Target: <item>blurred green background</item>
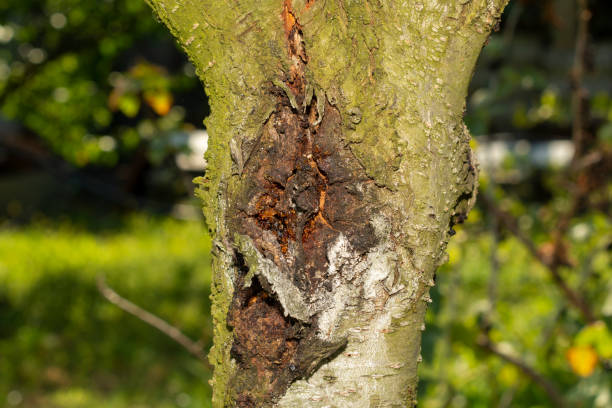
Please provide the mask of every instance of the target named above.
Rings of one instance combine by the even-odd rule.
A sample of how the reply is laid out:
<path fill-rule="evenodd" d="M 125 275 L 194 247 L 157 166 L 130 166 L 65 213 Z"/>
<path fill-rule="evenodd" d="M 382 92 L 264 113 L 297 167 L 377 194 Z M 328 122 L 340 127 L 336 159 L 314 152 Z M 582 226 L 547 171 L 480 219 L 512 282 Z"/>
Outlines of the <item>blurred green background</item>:
<path fill-rule="evenodd" d="M 207 100 L 193 68 L 142 0 L 5 0 L 0 3 L 0 407 L 208 407 L 210 369 L 163 334 L 103 299 L 95 285 L 99 276 L 123 296 L 174 325 L 207 350 L 211 342 L 211 324 L 209 319 L 210 243 L 190 181 L 205 167 L 200 155 L 206 142 L 202 120 L 208 113 Z M 575 61 L 577 10 L 576 0 L 511 1 L 500 25 L 484 49 L 470 88 L 466 116 L 481 164 L 481 200 L 449 244 L 449 262 L 439 270 L 423 338 L 419 407 L 558 407 L 558 403 L 542 385 L 542 380 L 571 407 L 612 407 L 612 234 L 610 222 L 612 126 L 612 4 L 602 0 L 588 2 L 591 13 L 587 51 L 579 60 L 587 71 L 577 86 L 570 74 Z M 572 94 L 578 85 L 588 89 L 582 131 L 589 136 L 574 160 Z M 586 303 L 591 319 L 564 293 L 556 276 Z"/>

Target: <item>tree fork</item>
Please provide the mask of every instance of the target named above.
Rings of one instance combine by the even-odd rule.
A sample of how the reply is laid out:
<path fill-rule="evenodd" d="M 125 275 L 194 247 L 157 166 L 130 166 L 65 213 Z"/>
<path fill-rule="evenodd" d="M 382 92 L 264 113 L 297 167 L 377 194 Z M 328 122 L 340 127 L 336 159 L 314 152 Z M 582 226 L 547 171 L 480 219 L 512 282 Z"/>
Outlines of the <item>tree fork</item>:
<path fill-rule="evenodd" d="M 506 0 L 406 1 L 276 1 L 147 0 L 188 53 L 207 89 L 212 115 L 205 120 L 211 138 L 206 176 L 198 179 L 205 214 L 214 242 L 212 302 L 215 344 L 209 357 L 214 366 L 213 403 L 214 407 L 393 407 L 410 406 L 415 404 L 421 330 L 436 267 L 445 261 L 445 247 L 454 223 L 463 221 L 474 202 L 477 174 L 462 116 L 467 87 L 477 56 L 491 28 L 497 23 Z"/>

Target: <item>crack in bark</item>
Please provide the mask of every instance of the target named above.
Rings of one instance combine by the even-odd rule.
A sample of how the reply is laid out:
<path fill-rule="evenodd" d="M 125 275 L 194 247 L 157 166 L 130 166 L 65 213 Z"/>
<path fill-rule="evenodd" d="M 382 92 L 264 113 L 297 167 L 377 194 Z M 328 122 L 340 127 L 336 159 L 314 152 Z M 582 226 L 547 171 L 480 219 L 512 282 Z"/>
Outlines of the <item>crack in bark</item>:
<path fill-rule="evenodd" d="M 304 93 L 305 87 L 305 67 L 308 62 L 308 58 L 303 41 L 302 27 L 297 20 L 294 12 L 292 8 L 291 0 L 285 0 L 283 4 L 282 18 L 283 20 L 286 38 L 286 42 L 288 47 L 288 52 L 292 62 L 290 69 L 290 77 L 285 81 L 296 96 Z"/>
<path fill-rule="evenodd" d="M 451 237 L 455 234 L 453 227 L 458 224 L 462 224 L 467 219 L 467 215 L 473 206 L 475 202 L 477 192 L 478 174 L 478 168 L 471 150 L 467 150 L 463 164 L 465 171 L 465 178 L 461 182 L 463 186 L 463 190 L 454 203 L 452 207 L 452 214 L 450 218 L 448 232 Z"/>

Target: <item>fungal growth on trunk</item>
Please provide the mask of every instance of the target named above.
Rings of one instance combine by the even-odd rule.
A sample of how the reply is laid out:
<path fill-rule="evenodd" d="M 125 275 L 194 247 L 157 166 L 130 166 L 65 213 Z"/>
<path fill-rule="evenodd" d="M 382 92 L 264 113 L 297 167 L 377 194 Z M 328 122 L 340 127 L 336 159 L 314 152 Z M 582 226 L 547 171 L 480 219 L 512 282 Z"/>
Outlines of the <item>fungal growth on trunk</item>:
<path fill-rule="evenodd" d="M 417 368 L 420 358 L 420 337 L 435 269 L 446 260 L 445 248 L 455 224 L 462 222 L 475 201 L 477 169 L 469 144 L 470 136 L 462 120 L 467 88 L 478 54 L 507 0 L 409 0 L 402 2 L 382 0 L 355 1 L 339 0 L 147 0 L 187 51 L 205 85 L 212 111 L 206 122 L 210 137 L 205 176 L 197 179 L 205 217 L 213 239 L 212 311 L 214 324 L 214 345 L 208 357 L 215 368 L 213 379 L 213 407 L 350 408 L 413 406 L 416 402 Z"/>

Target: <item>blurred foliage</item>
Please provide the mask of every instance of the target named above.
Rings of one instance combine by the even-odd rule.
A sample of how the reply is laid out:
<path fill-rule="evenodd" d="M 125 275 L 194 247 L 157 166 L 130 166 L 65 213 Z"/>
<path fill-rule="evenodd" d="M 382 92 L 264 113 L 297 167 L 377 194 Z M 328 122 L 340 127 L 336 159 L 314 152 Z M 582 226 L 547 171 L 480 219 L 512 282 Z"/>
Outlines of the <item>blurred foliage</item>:
<path fill-rule="evenodd" d="M 570 285 L 579 289 L 606 320 L 585 327 L 580 316 L 552 283 L 549 272 L 532 258 L 523 245 L 510 235 L 497 236 L 481 208 L 471 212 L 466 225 L 458 230 L 448 246 L 449 262 L 438 271 L 437 285 L 432 292 L 433 303 L 427 314 L 427 328 L 423 336 L 423 364 L 420 369 L 421 379 L 419 405 L 427 408 L 452 407 L 553 407 L 546 394 L 516 367 L 479 348 L 477 340 L 482 328 L 483 319 L 488 318 L 494 322 L 489 334 L 502 350 L 525 361 L 544 376 L 558 385 L 570 402 L 570 407 L 612 407 L 612 331 L 612 255 L 609 250 L 612 226 L 609 217 L 600 213 L 588 214 L 575 220 L 571 228 L 572 256 L 579 266 L 569 276 Z M 539 217 L 537 212 L 527 210 L 521 212 L 524 227 L 541 241 L 548 239 L 547 224 L 553 221 L 554 217 Z"/>
<path fill-rule="evenodd" d="M 150 150 L 156 164 L 161 162 L 160 157 L 176 151 L 171 143 L 148 144 L 151 139 L 171 138 L 184 130 L 199 127 L 207 111 L 206 101 L 192 66 L 176 48 L 163 26 L 156 21 L 146 3 L 141 0 L 111 0 L 95 2 L 85 2 L 78 0 L 46 0 L 38 1 L 6 0 L 0 3 L 0 111 L 5 117 L 15 120 L 46 142 L 51 149 L 68 161 L 79 166 L 90 164 L 112 166 L 123 158 L 127 159 L 142 144 Z M 183 105 L 189 103 L 191 117 L 187 117 Z M 184 142 L 179 148 L 187 148 Z"/>
<path fill-rule="evenodd" d="M 197 223 L 132 215 L 120 219 L 98 218 L 95 225 L 72 221 L 59 222 L 41 218 L 24 228 L 14 228 L 6 223 L 0 231 L 0 399 L 0 405 L 36 407 L 209 407 L 210 390 L 205 381 L 211 376 L 208 369 L 163 334 L 106 301 L 97 291 L 95 280 L 99 274 L 104 275 L 108 283 L 121 294 L 177 326 L 193 339 L 200 339 L 206 347 L 210 347 L 212 327 L 209 322 L 210 242 L 203 227 Z"/>
<path fill-rule="evenodd" d="M 511 2 L 505 10 L 500 31 L 491 36 L 479 59 L 475 77 L 471 84 L 465 120 L 474 136 L 513 132 L 527 139 L 565 138 L 572 119 L 570 110 L 571 100 L 570 71 L 573 57 L 575 0 L 517 0 Z M 612 137 L 612 89 L 609 76 L 612 65 L 610 43 L 612 35 L 609 24 L 609 16 L 612 11 L 610 2 L 590 0 L 589 4 L 592 14 L 590 25 L 594 40 L 590 47 L 588 64 L 592 69 L 587 79 L 589 88 L 596 90 L 591 101 L 591 110 L 594 122 L 598 124 L 607 123 L 605 137 Z"/>
<path fill-rule="evenodd" d="M 427 329 L 423 335 L 421 377 L 419 405 L 426 408 L 459 407 L 557 407 L 544 390 L 517 365 L 509 363 L 482 346 L 481 340 L 485 335 L 500 351 L 534 370 L 543 379 L 551 383 L 569 407 L 612 408 L 612 224 L 610 214 L 612 191 L 609 162 L 612 150 L 612 83 L 610 79 L 612 35 L 608 21 L 610 3 L 591 0 L 591 33 L 597 33 L 590 44 L 584 85 L 590 92 L 586 131 L 595 136 L 588 150 L 600 163 L 602 170 L 574 171 L 551 160 L 548 166 L 535 165 L 530 152 L 535 143 L 547 140 L 569 141 L 572 137 L 572 89 L 570 77 L 574 55 L 574 0 L 512 1 L 505 13 L 500 31 L 492 36 L 483 51 L 470 89 L 465 120 L 476 139 L 474 147 L 497 141 L 506 142 L 503 160 L 481 171 L 480 193 L 516 220 L 518 229 L 543 256 L 553 256 L 560 220 L 573 212 L 568 229 L 561 239 L 563 245 L 561 275 L 568 285 L 580 294 L 599 319 L 589 325 L 555 283 L 549 269 L 541 264 L 481 201 L 449 244 L 449 263 L 438 270 L 438 284 L 432 292 L 433 304 L 427 315 Z M 573 200 L 578 190 L 588 191 L 573 211 Z"/>

